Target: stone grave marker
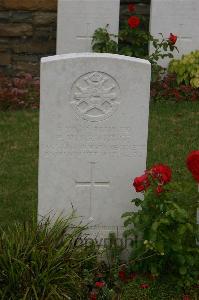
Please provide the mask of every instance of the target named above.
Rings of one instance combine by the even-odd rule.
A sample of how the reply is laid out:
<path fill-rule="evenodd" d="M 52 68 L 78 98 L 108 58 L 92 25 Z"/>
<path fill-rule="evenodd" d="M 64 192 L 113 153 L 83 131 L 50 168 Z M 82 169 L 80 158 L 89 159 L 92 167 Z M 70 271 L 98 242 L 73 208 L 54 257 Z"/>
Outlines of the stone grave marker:
<path fill-rule="evenodd" d="M 150 31 L 152 35 L 156 37 L 160 37 L 159 33 L 163 33 L 164 37 L 169 37 L 170 33 L 172 33 L 178 37 L 176 44 L 179 50 L 179 54 L 177 51 L 173 52 L 175 58 L 180 58 L 184 54 L 191 52 L 191 51 L 199 49 L 199 36 L 198 32 L 199 8 L 199 1 L 197 0 L 151 0 Z M 170 60 L 166 59 L 160 63 L 166 67 L 169 61 Z M 152 52 L 152 46 L 151 49 Z"/>
<path fill-rule="evenodd" d="M 116 35 L 118 34 L 119 24 L 119 16 L 120 0 L 59 0 L 58 3 L 57 31 L 57 54 L 84 52 L 91 52 L 91 45 L 92 37 L 96 29 L 100 27 L 104 27 L 109 23 L 109 32 Z"/>
<path fill-rule="evenodd" d="M 122 232 L 122 225 L 121 214 L 133 208 L 129 201 L 138 196 L 130 186 L 133 178 L 143 173 L 145 168 L 147 149 L 148 117 L 150 86 L 150 63 L 145 60 L 110 54 L 85 53 L 80 54 L 66 54 L 43 58 L 41 64 L 41 96 L 40 119 L 40 147 L 39 170 L 39 217 L 63 213 L 68 216 L 74 208 L 78 216 L 83 217 L 84 222 L 90 224 L 90 232 L 95 234 L 99 232 L 101 237 L 107 237 L 110 231 L 114 231 L 118 234 Z"/>

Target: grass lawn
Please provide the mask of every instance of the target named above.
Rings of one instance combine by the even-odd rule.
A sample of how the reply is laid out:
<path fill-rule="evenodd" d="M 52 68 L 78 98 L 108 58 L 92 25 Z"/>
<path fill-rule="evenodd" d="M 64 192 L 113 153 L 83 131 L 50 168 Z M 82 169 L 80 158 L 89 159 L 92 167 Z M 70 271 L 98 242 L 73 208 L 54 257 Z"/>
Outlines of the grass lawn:
<path fill-rule="evenodd" d="M 37 186 L 38 164 L 38 123 L 39 115 L 38 111 L 14 111 L 10 112 L 0 112 L 0 222 L 2 227 L 15 221 L 26 221 L 36 214 L 37 208 Z M 150 109 L 149 133 L 147 165 L 150 166 L 155 163 L 161 162 L 167 164 L 173 168 L 173 179 L 183 187 L 184 191 L 184 195 L 182 201 L 186 204 L 188 209 L 192 209 L 195 217 L 195 211 L 193 208 L 193 203 L 198 196 L 196 185 L 192 178 L 191 174 L 187 171 L 185 164 L 185 160 L 189 151 L 199 149 L 199 103 L 152 103 Z"/>

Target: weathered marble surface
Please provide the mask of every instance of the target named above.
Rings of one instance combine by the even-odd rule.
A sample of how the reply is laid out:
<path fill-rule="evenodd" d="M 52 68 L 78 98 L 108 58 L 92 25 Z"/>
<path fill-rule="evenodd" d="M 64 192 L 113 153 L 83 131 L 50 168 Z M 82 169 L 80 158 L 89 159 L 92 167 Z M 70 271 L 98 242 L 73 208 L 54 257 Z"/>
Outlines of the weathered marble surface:
<path fill-rule="evenodd" d="M 151 34 L 158 37 L 161 32 L 165 37 L 169 37 L 170 33 L 172 33 L 178 36 L 178 39 L 176 45 L 179 49 L 179 53 L 174 52 L 175 58 L 180 57 L 184 54 L 191 52 L 191 51 L 199 49 L 199 36 L 198 32 L 199 24 L 199 0 L 151 0 L 150 30 Z M 163 66 L 167 66 L 169 60 L 165 60 L 162 63 Z"/>
<path fill-rule="evenodd" d="M 104 27 L 109 23 L 109 32 L 116 35 L 118 34 L 119 24 L 119 18 L 120 0 L 59 0 L 58 3 L 57 30 L 57 54 L 84 52 L 91 52 L 91 43 L 93 34 L 97 28 Z"/>
<path fill-rule="evenodd" d="M 133 208 L 129 201 L 138 196 L 130 186 L 133 178 L 143 173 L 145 169 L 147 147 L 149 98 L 150 90 L 150 62 L 143 60 L 119 55 L 82 53 L 61 55 L 43 58 L 41 64 L 41 96 L 40 119 L 40 147 L 39 170 L 39 217 L 49 214 L 70 214 L 72 208 L 76 209 L 78 215 L 84 217 L 84 222 L 90 222 L 94 233 L 100 231 L 101 236 L 107 236 L 108 232 L 113 231 L 122 232 L 122 226 L 121 214 Z"/>

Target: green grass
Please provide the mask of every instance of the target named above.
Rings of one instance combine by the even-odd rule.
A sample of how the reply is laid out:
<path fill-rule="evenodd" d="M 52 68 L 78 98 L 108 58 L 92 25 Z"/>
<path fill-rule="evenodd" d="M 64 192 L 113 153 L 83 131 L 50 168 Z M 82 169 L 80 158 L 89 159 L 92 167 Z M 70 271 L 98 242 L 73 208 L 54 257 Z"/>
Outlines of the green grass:
<path fill-rule="evenodd" d="M 3 226 L 14 221 L 28 221 L 35 214 L 37 207 L 37 192 L 38 158 L 38 112 L 18 111 L 14 112 L 1 112 L 0 115 L 0 224 Z"/>
<path fill-rule="evenodd" d="M 148 149 L 147 166 L 149 167 L 154 164 L 160 162 L 169 165 L 172 169 L 172 181 L 178 183 L 184 194 L 179 195 L 179 199 L 192 213 L 194 218 L 196 213 L 196 205 L 198 198 L 197 186 L 186 166 L 186 157 L 190 151 L 199 149 L 199 103 L 171 103 L 156 103 L 152 105 L 150 111 L 149 132 Z"/>
<path fill-rule="evenodd" d="M 12 112 L 0 112 L 0 223 L 4 226 L 15 221 L 27 221 L 37 212 L 37 187 L 38 165 L 38 121 L 39 113 L 36 111 L 14 111 Z M 185 164 L 185 160 L 188 153 L 192 150 L 199 149 L 199 103 L 177 103 L 153 103 L 150 108 L 149 136 L 147 165 L 150 166 L 155 163 L 161 162 L 170 165 L 173 170 L 173 179 L 181 184 L 184 189 L 184 202 L 188 207 L 192 207 L 193 199 L 198 196 L 196 185 L 192 178 L 191 174 L 187 171 Z"/>

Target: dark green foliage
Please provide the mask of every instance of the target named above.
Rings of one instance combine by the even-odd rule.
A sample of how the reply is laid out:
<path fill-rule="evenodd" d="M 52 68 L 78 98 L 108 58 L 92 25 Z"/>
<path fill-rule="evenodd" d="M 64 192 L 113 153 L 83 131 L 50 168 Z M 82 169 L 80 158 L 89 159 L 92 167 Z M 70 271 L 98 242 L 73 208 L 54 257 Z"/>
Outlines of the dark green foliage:
<path fill-rule="evenodd" d="M 97 30 L 95 32 L 93 36 L 92 48 L 94 52 L 109 53 L 114 53 L 114 54 L 118 53 L 118 45 L 116 41 L 110 38 L 114 37 L 115 36 L 108 34 L 107 27 L 105 28 L 100 28 Z"/>
<path fill-rule="evenodd" d="M 158 64 L 158 60 L 166 58 L 166 57 L 173 58 L 172 52 L 176 50 L 178 51 L 177 47 L 171 43 L 169 39 L 165 39 L 161 33 L 161 39 L 156 39 L 151 36 L 149 32 L 146 31 L 141 28 L 136 28 L 132 29 L 125 23 L 119 32 L 118 37 L 118 44 L 116 41 L 116 36 L 109 34 L 108 29 L 108 25 L 104 28 L 100 28 L 95 31 L 93 37 L 92 44 L 92 48 L 94 52 L 105 53 L 112 53 L 134 57 L 141 58 L 149 60 L 152 66 L 152 81 L 155 81 L 160 78 L 161 73 L 164 73 L 164 69 Z M 153 51 L 149 56 L 148 50 L 150 41 L 153 46 Z"/>

